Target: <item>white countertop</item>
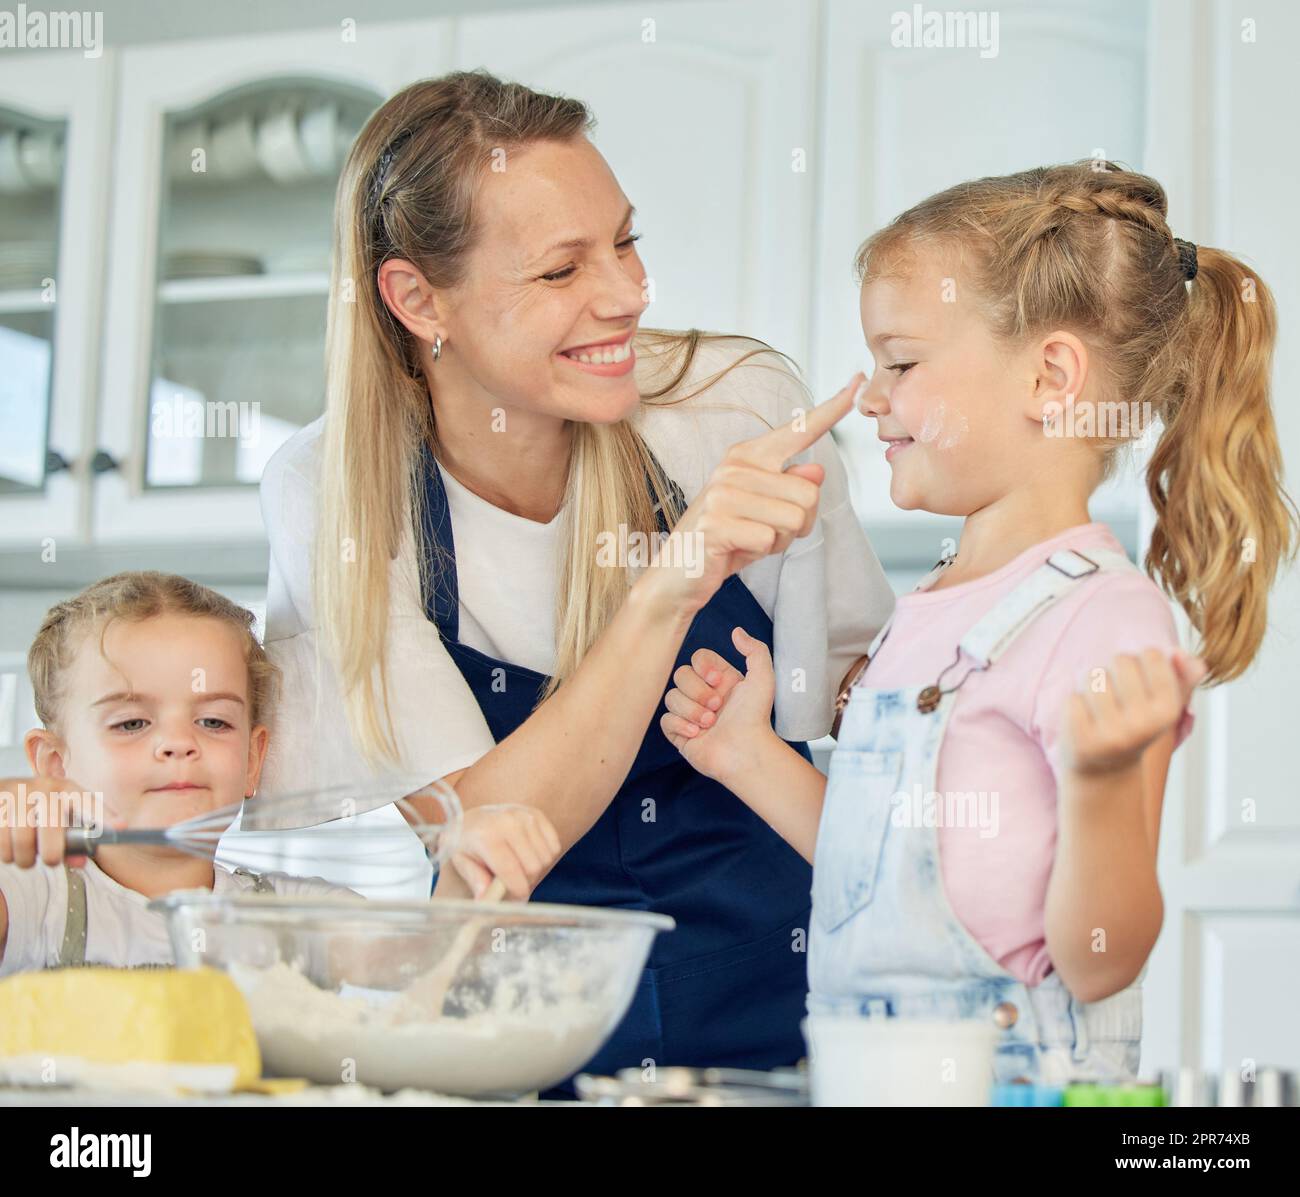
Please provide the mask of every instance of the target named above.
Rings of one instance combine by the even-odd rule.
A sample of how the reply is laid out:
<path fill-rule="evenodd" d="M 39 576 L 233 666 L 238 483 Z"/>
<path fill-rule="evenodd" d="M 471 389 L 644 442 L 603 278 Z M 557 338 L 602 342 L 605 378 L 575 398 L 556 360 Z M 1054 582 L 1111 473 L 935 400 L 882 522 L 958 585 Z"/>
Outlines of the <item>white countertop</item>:
<path fill-rule="evenodd" d="M 307 1106 L 389 1107 L 396 1106 L 454 1106 L 581 1105 L 586 1103 L 539 1101 L 535 1096 L 514 1100 L 471 1100 L 414 1089 L 406 1089 L 388 1094 L 368 1086 L 353 1084 L 332 1086 L 310 1086 L 297 1092 L 281 1095 L 242 1093 L 214 1096 L 139 1089 L 131 1090 L 66 1086 L 0 1087 L 0 1106 L 55 1107 L 135 1107 L 168 1106 L 185 1107 L 246 1106 L 260 1107 Z"/>

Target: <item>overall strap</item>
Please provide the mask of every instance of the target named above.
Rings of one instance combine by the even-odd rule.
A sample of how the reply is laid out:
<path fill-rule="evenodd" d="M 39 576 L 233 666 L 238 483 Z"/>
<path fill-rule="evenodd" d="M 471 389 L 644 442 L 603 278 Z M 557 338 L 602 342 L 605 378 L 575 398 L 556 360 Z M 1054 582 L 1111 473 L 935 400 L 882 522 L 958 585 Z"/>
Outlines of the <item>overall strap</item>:
<path fill-rule="evenodd" d="M 86 968 L 86 949 L 88 928 L 86 883 L 84 870 L 71 868 L 65 864 L 64 869 L 68 890 L 68 907 L 64 935 L 56 967 L 61 968 Z M 253 877 L 258 892 L 274 893 L 274 889 L 268 879 L 261 875 L 238 869 Z M 134 969 L 170 969 L 173 965 L 157 963 L 129 966 Z"/>
<path fill-rule="evenodd" d="M 74 869 L 64 864 L 68 893 L 68 906 L 64 935 L 57 963 L 57 967 L 82 967 L 85 962 L 87 935 L 87 903 L 84 872 L 80 869 Z"/>
<path fill-rule="evenodd" d="M 274 887 L 266 875 L 258 873 L 241 866 L 232 870 L 232 874 L 252 878 L 254 885 L 254 893 L 275 893 Z"/>
<path fill-rule="evenodd" d="M 999 602 L 962 637 L 959 650 L 975 662 L 978 669 L 986 668 L 994 663 L 1033 620 L 1067 593 L 1081 580 L 1098 573 L 1128 570 L 1140 572 L 1125 554 L 1110 550 L 1089 548 L 1086 553 L 1068 549 L 1057 551 Z"/>

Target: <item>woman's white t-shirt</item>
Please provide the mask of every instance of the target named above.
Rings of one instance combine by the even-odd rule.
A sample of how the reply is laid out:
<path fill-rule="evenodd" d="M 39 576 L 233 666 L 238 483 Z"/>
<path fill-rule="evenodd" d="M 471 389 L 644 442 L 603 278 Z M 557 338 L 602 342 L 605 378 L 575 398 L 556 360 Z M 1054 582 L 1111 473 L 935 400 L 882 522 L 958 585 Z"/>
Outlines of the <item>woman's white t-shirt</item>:
<path fill-rule="evenodd" d="M 495 745 L 477 702 L 424 610 L 412 532 L 393 563 L 386 659 L 391 710 L 405 765 L 398 777 L 370 775 L 349 735 L 338 680 L 318 643 L 312 611 L 310 561 L 313 544 L 317 453 L 324 416 L 291 437 L 267 465 L 260 490 L 270 549 L 265 647 L 284 675 L 260 792 L 269 796 L 314 786 L 369 780 L 369 795 L 357 812 L 383 805 L 420 784 L 470 766 Z M 845 468 L 832 438 L 824 437 L 793 461 L 817 461 L 825 468 L 817 524 L 808 536 L 740 571 L 740 578 L 773 622 L 776 731 L 789 741 L 813 740 L 829 733 L 837 685 L 889 616 L 895 596 L 850 504 Z M 505 512 L 473 493 L 443 470 L 456 549 L 461 642 L 499 659 L 547 673 L 553 663 L 555 598 L 563 511 L 546 526 Z M 699 388 L 758 345 L 745 337 L 703 339 L 689 372 L 673 393 L 642 404 L 632 420 L 659 462 L 691 503 L 731 446 L 787 422 L 815 402 L 781 356 L 765 349 L 734 368 L 698 395 Z M 638 349 L 637 380 L 643 394 L 658 388 L 664 364 Z"/>
<path fill-rule="evenodd" d="M 564 522 L 564 507 L 546 525 L 508 512 L 472 492 L 439 464 L 447 498 L 456 555 L 460 642 L 496 658 L 549 676 L 554 667 L 555 647 L 554 599 L 562 550 L 561 533 Z M 551 596 L 549 601 L 538 602 L 538 596 Z"/>

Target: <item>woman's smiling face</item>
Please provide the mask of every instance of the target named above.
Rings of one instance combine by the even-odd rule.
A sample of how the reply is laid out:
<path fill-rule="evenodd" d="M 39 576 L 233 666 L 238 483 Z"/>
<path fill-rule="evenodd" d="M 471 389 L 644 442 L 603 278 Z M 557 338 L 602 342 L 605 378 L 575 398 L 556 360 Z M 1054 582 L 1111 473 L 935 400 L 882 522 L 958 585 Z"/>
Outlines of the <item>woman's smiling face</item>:
<path fill-rule="evenodd" d="M 634 377 L 633 335 L 647 303 L 645 271 L 635 247 L 633 208 L 601 155 L 586 137 L 567 142 L 540 142 L 506 153 L 501 171 L 486 169 L 475 202 L 475 238 L 463 283 L 438 295 L 438 308 L 460 385 L 470 384 L 501 405 L 583 422 L 610 423 L 627 417 L 640 401 Z M 442 368 L 449 360 L 446 356 L 432 368 L 436 386 Z"/>
<path fill-rule="evenodd" d="M 937 254 L 921 252 L 903 262 L 899 273 L 889 272 L 865 282 L 860 297 L 862 327 L 877 368 L 859 400 L 859 409 L 877 419 L 880 437 L 897 443 L 886 450 L 891 468 L 891 498 L 898 507 L 965 516 L 1007 493 L 1035 446 L 1042 448 L 1041 426 L 1015 394 L 1018 374 L 1014 355 L 1003 353 L 950 264 Z"/>

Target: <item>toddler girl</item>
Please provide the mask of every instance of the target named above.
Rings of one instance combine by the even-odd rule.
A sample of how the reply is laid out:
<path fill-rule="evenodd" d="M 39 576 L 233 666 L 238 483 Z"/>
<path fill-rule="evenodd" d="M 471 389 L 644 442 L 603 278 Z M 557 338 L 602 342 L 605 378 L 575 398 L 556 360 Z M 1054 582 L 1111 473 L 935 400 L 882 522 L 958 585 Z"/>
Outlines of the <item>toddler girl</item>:
<path fill-rule="evenodd" d="M 28 759 L 37 777 L 0 782 L 0 975 L 58 965 L 103 964 L 124 967 L 174 962 L 164 917 L 146 908 L 149 898 L 181 889 L 206 888 L 218 893 L 256 890 L 294 896 L 353 893 L 319 879 L 228 869 L 169 847 L 106 844 L 77 868 L 65 867 L 65 826 L 98 820 L 119 828 L 162 828 L 253 797 L 268 746 L 267 728 L 278 675 L 252 630 L 253 614 L 214 591 L 179 576 L 133 571 L 103 579 L 49 611 L 27 658 L 42 726 L 24 737 Z M 524 900 L 560 854 L 558 837 L 544 814 L 528 808 L 500 806 L 466 811 L 455 869 L 442 869 L 438 897 L 449 893 L 458 873 L 462 893 L 481 893 L 495 874 L 502 876 L 510 896 Z"/>

